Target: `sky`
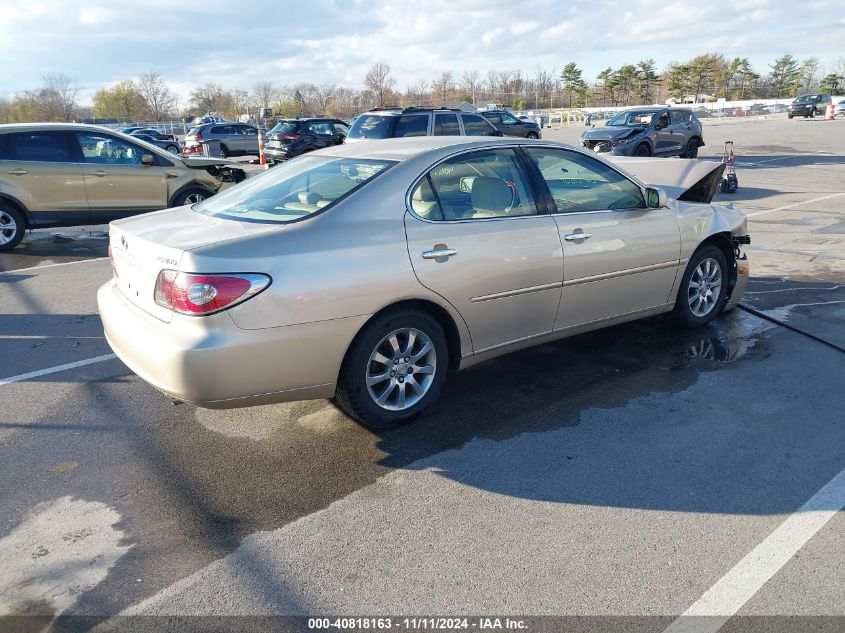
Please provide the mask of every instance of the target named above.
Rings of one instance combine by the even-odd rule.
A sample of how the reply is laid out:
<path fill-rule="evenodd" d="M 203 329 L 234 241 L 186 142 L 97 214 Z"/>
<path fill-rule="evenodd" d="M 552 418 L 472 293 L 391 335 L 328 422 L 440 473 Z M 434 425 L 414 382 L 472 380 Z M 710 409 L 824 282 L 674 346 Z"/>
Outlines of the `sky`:
<path fill-rule="evenodd" d="M 750 58 L 757 72 L 765 74 L 775 58 L 787 53 L 802 59 L 813 55 L 828 69 L 845 60 L 845 7 L 841 0 L 807 0 L 800 2 L 777 0 L 574 0 L 563 2 L 548 0 L 412 0 L 282 1 L 184 0 L 0 0 L 0 97 L 40 86 L 44 74 L 62 72 L 78 80 L 83 103 L 98 89 L 150 70 L 158 71 L 185 100 L 191 87 L 211 81 L 228 88 L 250 89 L 257 81 L 270 80 L 277 84 L 316 83 L 361 88 L 366 71 L 376 61 L 390 65 L 399 91 L 421 80 L 430 81 L 449 69 L 458 78 L 464 70 L 521 70 L 529 76 L 538 68 L 558 71 L 571 60 L 584 70 L 584 78 L 591 82 L 602 69 L 653 57 L 660 71 L 671 61 L 682 61 L 706 52 Z"/>

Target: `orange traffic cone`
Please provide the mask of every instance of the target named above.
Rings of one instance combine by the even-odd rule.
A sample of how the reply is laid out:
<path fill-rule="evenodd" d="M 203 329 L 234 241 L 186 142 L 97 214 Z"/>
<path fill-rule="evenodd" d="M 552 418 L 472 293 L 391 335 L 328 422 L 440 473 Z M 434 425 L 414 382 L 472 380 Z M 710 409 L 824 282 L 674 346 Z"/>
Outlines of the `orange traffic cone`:
<path fill-rule="evenodd" d="M 264 142 L 262 132 L 260 127 L 258 130 L 259 160 L 259 164 L 263 166 L 265 170 L 270 169 L 265 155 L 264 148 Z"/>
<path fill-rule="evenodd" d="M 832 104 L 828 104 L 827 109 L 826 116 L 826 120 L 835 120 L 835 106 L 831 103 Z"/>

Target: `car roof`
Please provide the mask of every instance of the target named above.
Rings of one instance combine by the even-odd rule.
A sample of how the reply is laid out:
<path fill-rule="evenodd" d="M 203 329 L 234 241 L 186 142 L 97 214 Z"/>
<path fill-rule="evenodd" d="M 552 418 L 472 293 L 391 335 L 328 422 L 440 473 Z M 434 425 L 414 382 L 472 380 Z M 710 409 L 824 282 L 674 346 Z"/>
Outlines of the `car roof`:
<path fill-rule="evenodd" d="M 420 136 L 374 140 L 345 144 L 315 151 L 310 155 L 323 155 L 381 160 L 403 161 L 419 154 L 441 150 L 450 150 L 443 153 L 449 153 L 453 150 L 474 148 L 493 147 L 504 144 L 510 146 L 532 142 L 505 137 L 439 136 Z"/>
<path fill-rule="evenodd" d="M 128 128 L 115 129 L 91 124 L 42 122 L 40 123 L 26 123 L 0 124 L 0 133 L 9 132 L 46 130 L 65 131 L 84 130 L 122 134 L 122 129 L 130 129 Z M 138 126 L 133 129 L 141 129 Z"/>

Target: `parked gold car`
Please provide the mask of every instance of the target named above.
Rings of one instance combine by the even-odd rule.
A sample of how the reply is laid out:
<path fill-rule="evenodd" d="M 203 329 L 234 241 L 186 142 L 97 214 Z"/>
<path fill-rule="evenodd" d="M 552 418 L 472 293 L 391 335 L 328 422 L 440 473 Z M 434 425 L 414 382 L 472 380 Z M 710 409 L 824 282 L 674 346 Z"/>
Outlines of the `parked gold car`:
<path fill-rule="evenodd" d="M 27 228 L 54 227 L 103 223 L 115 219 L 203 200 L 221 189 L 245 178 L 244 172 L 235 164 L 219 159 L 183 159 L 142 140 L 101 127 L 88 125 L 39 123 L 29 124 L 0 125 L 0 250 L 11 250 L 20 242 Z"/>
<path fill-rule="evenodd" d="M 171 397 L 214 409 L 330 396 L 357 420 L 379 428 L 399 424 L 417 415 L 437 398 L 449 369 L 461 369 L 514 350 L 641 317 L 672 311 L 680 322 L 699 327 L 738 302 L 748 279 L 748 264 L 740 245 L 748 242 L 745 216 L 733 207 L 709 204 L 723 170 L 722 164 L 661 159 L 658 170 L 680 199 L 668 199 L 664 190 L 646 186 L 628 172 L 654 170 L 654 160 L 625 159 L 625 171 L 588 151 L 544 141 L 455 137 L 418 137 L 339 146 L 301 156 L 201 203 L 115 222 L 109 228 L 115 276 L 99 290 L 98 301 L 106 336 L 115 353 L 137 374 Z"/>

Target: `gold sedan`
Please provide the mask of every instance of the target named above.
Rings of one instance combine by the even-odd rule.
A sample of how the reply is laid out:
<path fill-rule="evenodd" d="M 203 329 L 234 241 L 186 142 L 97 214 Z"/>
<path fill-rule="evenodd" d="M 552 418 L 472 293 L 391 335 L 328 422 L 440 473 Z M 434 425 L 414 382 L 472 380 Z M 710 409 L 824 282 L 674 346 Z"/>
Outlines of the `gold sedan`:
<path fill-rule="evenodd" d="M 99 290 L 98 301 L 107 339 L 118 356 L 140 376 L 172 398 L 215 409 L 314 398 L 331 398 L 355 419 L 375 427 L 389 427 L 412 419 L 435 401 L 448 374 L 513 350 L 666 311 L 688 326 L 701 326 L 738 303 L 750 271 L 740 245 L 748 242 L 745 216 L 731 206 L 709 203 L 724 167 L 717 163 L 662 160 L 654 174 L 654 162 L 630 159 L 616 165 L 581 149 L 545 141 L 424 137 L 369 142 L 317 151 L 284 164 L 201 203 L 113 222 L 110 230 L 114 277 Z M 633 171 L 666 186 L 674 197 L 635 178 Z"/>

